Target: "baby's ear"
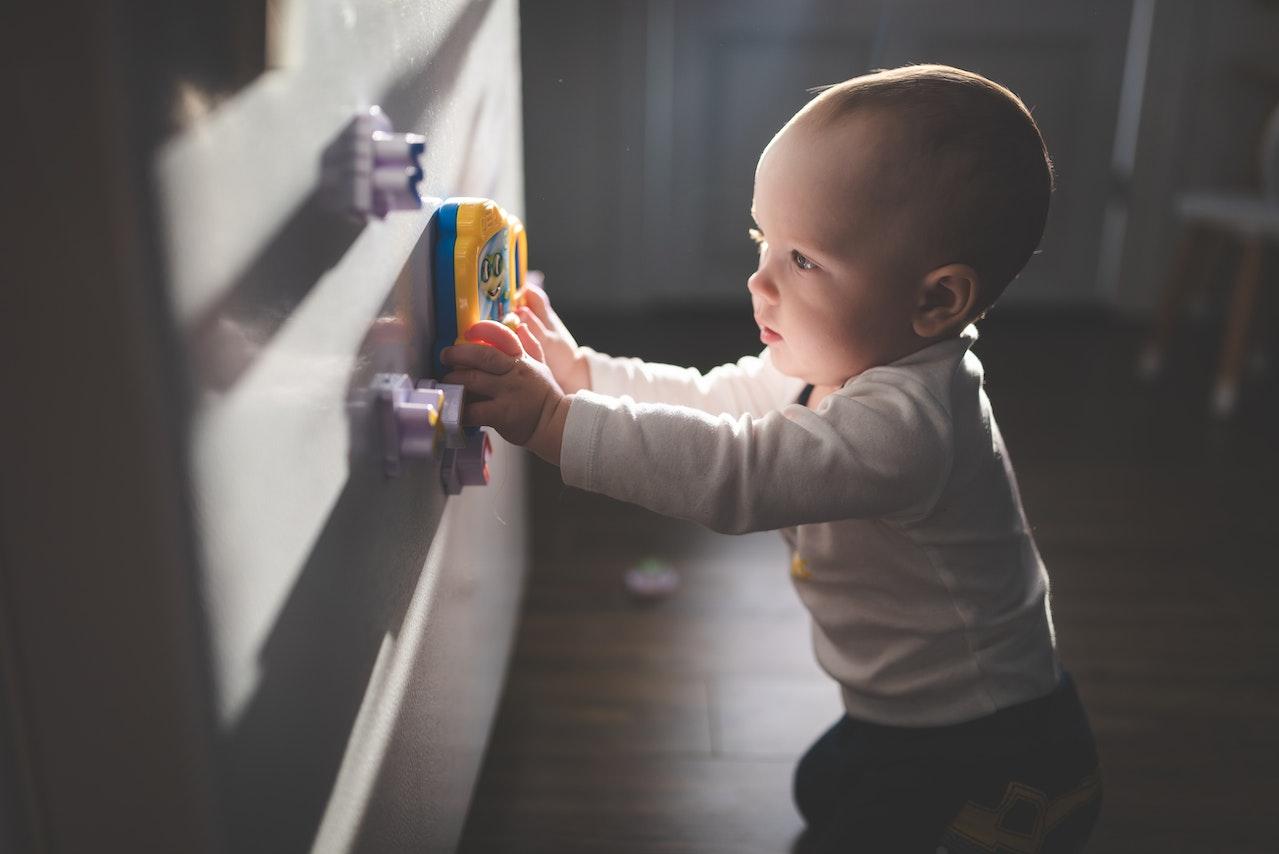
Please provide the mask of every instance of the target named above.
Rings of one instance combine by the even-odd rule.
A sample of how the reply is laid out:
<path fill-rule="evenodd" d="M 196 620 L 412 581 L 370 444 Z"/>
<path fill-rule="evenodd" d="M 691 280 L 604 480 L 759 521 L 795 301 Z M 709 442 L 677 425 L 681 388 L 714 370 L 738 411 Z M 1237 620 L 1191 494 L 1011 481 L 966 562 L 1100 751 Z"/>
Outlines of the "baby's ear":
<path fill-rule="evenodd" d="M 974 268 L 965 264 L 950 264 L 932 270 L 924 278 L 918 293 L 912 319 L 914 333 L 923 338 L 936 338 L 945 337 L 957 331 L 969 322 L 977 303 L 979 288 L 979 278 Z"/>

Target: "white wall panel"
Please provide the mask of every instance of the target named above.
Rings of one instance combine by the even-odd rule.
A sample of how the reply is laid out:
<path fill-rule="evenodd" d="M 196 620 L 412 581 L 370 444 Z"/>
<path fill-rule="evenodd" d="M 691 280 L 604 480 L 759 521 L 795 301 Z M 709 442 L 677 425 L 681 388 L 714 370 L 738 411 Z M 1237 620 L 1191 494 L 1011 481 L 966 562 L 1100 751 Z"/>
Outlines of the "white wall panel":
<path fill-rule="evenodd" d="M 505 666 L 525 563 L 522 456 L 497 440 L 493 483 L 445 500 L 437 464 L 414 464 L 397 478 L 386 478 L 375 459 L 349 459 L 348 396 L 376 370 L 396 368 L 421 376 L 421 353 L 430 352 L 421 299 L 429 294 L 428 209 L 359 225 L 327 209 L 319 192 L 321 158 L 356 112 L 380 104 L 399 130 L 426 134 L 425 192 L 431 196 L 483 195 L 523 214 L 517 6 L 512 2 L 347 0 L 282 6 L 289 59 L 228 96 L 203 92 L 195 82 L 181 86 L 174 106 L 181 129 L 163 145 L 154 167 L 174 311 L 194 390 L 188 455 L 210 648 L 222 798 L 229 849 L 241 851 L 448 850 L 460 829 Z M 376 322 L 397 318 L 409 331 L 403 348 L 388 347 L 369 337 Z"/>

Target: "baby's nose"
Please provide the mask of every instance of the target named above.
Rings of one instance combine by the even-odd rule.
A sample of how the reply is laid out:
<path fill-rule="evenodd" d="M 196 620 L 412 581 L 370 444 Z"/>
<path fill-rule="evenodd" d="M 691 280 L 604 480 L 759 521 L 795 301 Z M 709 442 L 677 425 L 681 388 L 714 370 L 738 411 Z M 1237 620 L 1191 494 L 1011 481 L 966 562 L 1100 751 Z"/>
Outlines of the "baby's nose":
<path fill-rule="evenodd" d="M 762 271 L 758 270 L 747 279 L 747 287 L 751 294 L 762 301 L 772 304 L 777 302 L 778 293 L 776 287 Z"/>

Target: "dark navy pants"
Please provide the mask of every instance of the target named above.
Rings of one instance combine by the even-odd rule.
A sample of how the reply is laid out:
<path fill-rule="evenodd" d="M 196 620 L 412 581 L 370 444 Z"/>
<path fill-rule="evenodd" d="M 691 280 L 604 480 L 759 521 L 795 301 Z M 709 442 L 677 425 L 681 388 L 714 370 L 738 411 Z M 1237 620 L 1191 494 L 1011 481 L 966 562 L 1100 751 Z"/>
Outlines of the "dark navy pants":
<path fill-rule="evenodd" d="M 964 854 L 995 851 L 1016 854 L 1080 852 L 1101 810 L 1101 782 L 1096 747 L 1084 710 L 1069 674 L 1064 674 L 1058 688 L 1048 696 L 1001 710 L 983 718 L 951 726 L 916 728 L 893 727 L 857 721 L 845 715 L 812 745 L 795 769 L 794 800 L 809 826 L 794 850 L 799 854 L 898 854 Z"/>

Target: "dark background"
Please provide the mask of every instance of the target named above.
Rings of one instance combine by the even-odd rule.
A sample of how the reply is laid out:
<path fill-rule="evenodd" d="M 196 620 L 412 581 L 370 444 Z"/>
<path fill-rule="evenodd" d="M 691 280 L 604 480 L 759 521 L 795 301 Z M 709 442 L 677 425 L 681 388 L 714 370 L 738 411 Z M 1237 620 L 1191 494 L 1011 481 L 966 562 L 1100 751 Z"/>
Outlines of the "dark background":
<path fill-rule="evenodd" d="M 1059 184 L 1042 250 L 981 327 L 978 345 L 992 402 L 1017 469 L 1025 506 L 1050 573 L 1058 647 L 1090 710 L 1102 754 L 1106 804 L 1090 852 L 1265 852 L 1278 838 L 1279 629 L 1275 627 L 1279 417 L 1269 332 L 1274 320 L 1274 245 L 1263 245 L 1257 300 L 1247 311 L 1247 368 L 1234 412 L 1215 416 L 1211 404 L 1245 243 L 1227 229 L 1191 245 L 1178 265 L 1179 197 L 1197 189 L 1258 190 L 1257 147 L 1266 116 L 1279 102 L 1279 10 L 1266 3 L 775 3 L 771 2 L 525 2 L 522 6 L 528 224 L 534 265 L 546 270 L 551 297 L 579 341 L 610 353 L 709 367 L 760 349 L 744 286 L 754 255 L 744 238 L 754 161 L 776 128 L 809 97 L 806 88 L 908 61 L 949 61 L 1006 82 L 1033 108 L 1056 162 Z M 766 533 L 731 539 L 561 486 L 554 469 L 534 469 L 534 564 L 513 671 L 463 843 L 463 851 L 775 851 L 789 849 L 800 829 L 787 790 L 794 759 L 824 724 L 804 708 L 828 700 L 810 660 L 803 614 L 785 578 L 784 551 Z M 656 554 L 682 572 L 680 593 L 655 605 L 638 605 L 623 593 L 624 569 Z M 1142 380 L 1136 371 L 1179 265 L 1197 287 L 1170 313 L 1161 372 Z"/>

